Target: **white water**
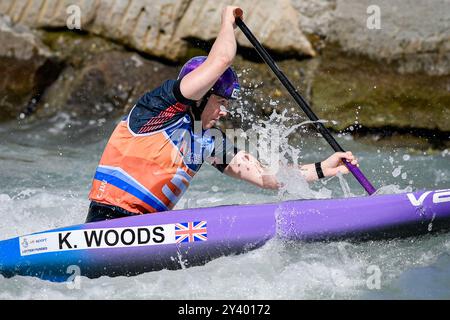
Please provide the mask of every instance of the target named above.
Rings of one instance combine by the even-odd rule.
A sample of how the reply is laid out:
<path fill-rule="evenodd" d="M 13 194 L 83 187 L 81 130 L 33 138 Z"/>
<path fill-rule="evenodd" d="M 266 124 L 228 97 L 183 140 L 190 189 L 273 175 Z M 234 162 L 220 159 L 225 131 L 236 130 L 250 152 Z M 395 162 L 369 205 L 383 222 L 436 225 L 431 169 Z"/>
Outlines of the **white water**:
<path fill-rule="evenodd" d="M 150 273 L 131 278 L 102 278 L 94 280 L 82 278 L 79 289 L 71 289 L 65 284 L 53 284 L 36 279 L 21 277 L 5 279 L 0 275 L 0 299 L 234 299 L 410 298 L 450 298 L 450 234 L 442 234 L 401 240 L 369 242 L 354 244 L 342 242 L 304 244 L 300 243 L 283 243 L 275 239 L 263 247 L 244 255 L 219 258 L 203 266 L 176 271 L 163 271 Z M 101 124 L 95 121 L 88 124 L 75 126 L 66 116 L 19 129 L 16 124 L 2 125 L 0 132 L 0 219 L 0 239 L 3 239 L 83 222 L 89 205 L 87 197 L 93 173 L 114 123 Z M 290 171 L 282 171 L 279 176 L 286 186 L 282 194 L 264 191 L 221 175 L 215 169 L 205 166 L 177 208 L 273 202 L 288 199 L 325 198 L 364 195 L 363 191 L 351 177 L 334 178 L 309 186 Z M 382 149 L 364 145 L 347 138 L 342 143 L 359 157 L 362 169 L 376 186 L 384 186 L 379 193 L 394 193 L 422 189 L 444 189 L 450 186 L 450 155 L 447 150 L 430 154 L 400 149 Z M 298 155 L 302 162 L 315 162 L 331 154 L 329 147 L 319 138 L 307 138 L 299 148 L 287 147 L 283 149 L 291 155 Z M 375 269 L 380 271 L 380 290 L 370 288 L 370 281 Z M 262 130 L 267 123 L 259 123 L 255 130 Z"/>

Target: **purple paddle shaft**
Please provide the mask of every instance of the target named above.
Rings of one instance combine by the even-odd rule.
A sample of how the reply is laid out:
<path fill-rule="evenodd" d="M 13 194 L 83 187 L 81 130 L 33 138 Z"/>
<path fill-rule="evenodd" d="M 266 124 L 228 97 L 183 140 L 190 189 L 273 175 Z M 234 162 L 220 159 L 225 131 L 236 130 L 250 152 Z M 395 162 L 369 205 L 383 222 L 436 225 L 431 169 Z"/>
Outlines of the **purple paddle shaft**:
<path fill-rule="evenodd" d="M 362 185 L 369 195 L 373 195 L 376 191 L 375 187 L 374 187 L 361 171 L 358 167 L 347 161 L 344 161 L 344 162 L 346 166 L 354 176 L 358 182 Z"/>

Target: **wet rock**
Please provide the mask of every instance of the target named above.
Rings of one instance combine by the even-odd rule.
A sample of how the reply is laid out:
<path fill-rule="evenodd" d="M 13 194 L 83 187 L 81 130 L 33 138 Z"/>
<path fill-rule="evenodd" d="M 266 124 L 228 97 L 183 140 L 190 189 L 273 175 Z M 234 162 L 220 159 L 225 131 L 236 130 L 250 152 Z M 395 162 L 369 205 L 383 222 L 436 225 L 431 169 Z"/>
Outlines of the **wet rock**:
<path fill-rule="evenodd" d="M 430 3 L 419 0 L 289 0 L 274 1 L 265 0 L 246 0 L 238 2 L 247 13 L 246 21 L 258 38 L 270 49 L 286 55 L 313 56 L 328 43 L 338 43 L 344 51 L 368 56 L 373 59 L 394 64 L 397 71 L 404 73 L 426 72 L 431 75 L 445 75 L 450 73 L 450 4 L 448 0 L 436 0 Z M 9 15 L 14 21 L 38 28 L 66 28 L 69 15 L 66 9 L 71 5 L 77 5 L 81 11 L 81 29 L 107 38 L 151 55 L 175 61 L 183 60 L 188 49 L 188 42 L 196 39 L 208 41 L 215 38 L 220 24 L 220 10 L 229 1 L 185 0 L 137 0 L 119 1 L 99 0 L 95 1 L 75 0 L 1 0 L 0 5 L 0 12 Z M 374 5 L 380 8 L 381 29 L 369 29 L 367 22 L 373 13 L 367 9 Z M 238 38 L 241 46 L 250 47 L 242 34 Z"/>
<path fill-rule="evenodd" d="M 336 7 L 328 34 L 329 40 L 339 43 L 343 50 L 352 53 L 363 54 L 375 59 L 395 64 L 398 71 L 405 73 L 425 72 L 431 75 L 443 75 L 450 74 L 450 2 L 446 0 L 436 0 L 432 2 L 426 2 L 419 0 L 336 0 Z M 380 10 L 380 29 L 368 29 L 368 19 L 374 12 L 367 9 L 375 4 Z"/>
<path fill-rule="evenodd" d="M 81 29 L 115 41 L 151 55 L 171 60 L 179 60 L 185 57 L 188 45 L 187 38 L 193 38 L 205 40 L 215 39 L 220 25 L 220 15 L 222 8 L 230 2 L 223 0 L 213 2 L 205 0 L 140 0 L 118 1 L 101 0 L 93 1 L 73 0 L 69 1 L 51 0 L 25 0 L 19 1 L 3 0 L 0 4 L 0 13 L 8 14 L 14 21 L 23 23 L 31 27 L 44 28 L 66 28 L 69 15 L 66 9 L 72 5 L 76 5 L 81 9 Z M 310 56 L 315 54 L 311 45 L 300 29 L 298 23 L 298 13 L 292 6 L 290 0 L 283 0 L 275 2 L 268 0 L 259 1 L 253 0 L 246 0 L 239 3 L 248 13 L 248 23 L 252 25 L 252 29 L 265 45 L 272 49 Z M 242 35 L 238 40 L 242 45 L 250 47 Z"/>
<path fill-rule="evenodd" d="M 87 37 L 80 35 L 68 35 L 64 33 L 47 33 L 44 37 L 59 56 L 65 60 L 67 66 L 58 79 L 46 92 L 42 99 L 37 116 L 42 117 L 47 117 L 59 111 L 63 111 L 76 118 L 87 119 L 110 118 L 126 112 L 131 108 L 139 97 L 146 92 L 152 90 L 166 80 L 176 78 L 178 69 L 155 61 L 150 61 L 135 53 L 126 51 L 117 46 L 97 37 Z"/>
<path fill-rule="evenodd" d="M 276 2 L 281 12 L 268 12 L 270 3 L 246 0 L 241 6 L 257 7 L 246 16 L 247 25 L 273 50 L 281 52 L 286 49 L 307 53 L 305 48 L 291 46 L 294 40 L 287 36 L 279 39 L 278 35 L 295 35 L 303 47 L 307 45 L 300 30 L 304 30 L 311 41 L 316 34 L 320 39 L 313 44 L 322 46 L 328 37 L 327 47 L 320 47 L 321 55 L 316 58 L 301 61 L 290 59 L 277 62 L 311 105 L 320 118 L 328 120 L 327 126 L 336 131 L 346 130 L 353 133 L 376 135 L 381 132 L 432 136 L 435 131 L 442 137 L 450 131 L 449 108 L 449 76 L 430 76 L 417 72 L 410 75 L 398 74 L 397 70 L 411 71 L 418 70 L 445 70 L 448 42 L 444 41 L 448 30 L 439 30 L 431 37 L 434 25 L 427 25 L 423 32 L 428 37 L 426 41 L 415 31 L 414 22 L 408 20 L 409 32 L 402 32 L 400 9 L 404 4 L 391 11 L 385 8 L 387 32 L 383 35 L 363 30 L 366 14 L 361 12 L 368 1 L 350 8 L 339 0 L 289 1 Z M 41 31 L 44 46 L 34 34 L 5 21 L 1 37 L 14 35 L 14 41 L 2 41 L 0 65 L 8 81 L 0 79 L 2 113 L 15 116 L 21 113 L 30 114 L 36 110 L 36 116 L 48 117 L 59 111 L 65 111 L 76 117 L 102 119 L 128 110 L 142 93 L 152 89 L 168 78 L 176 77 L 178 68 L 153 61 L 130 51 L 134 49 L 169 59 L 207 53 L 186 44 L 201 39 L 208 42 L 214 38 L 219 26 L 219 5 L 198 0 L 190 1 L 114 1 L 78 1 L 83 13 L 82 23 L 85 33 Z M 266 65 L 237 57 L 235 65 L 242 77 L 245 94 L 247 118 L 232 121 L 245 127 L 260 117 L 269 117 L 274 112 L 284 115 L 293 124 L 307 119 Z M 65 26 L 67 1 L 8 1 L 0 1 L 0 12 L 8 12 L 15 21 L 22 21 L 32 26 L 57 29 Z M 416 54 L 421 68 L 405 67 L 407 59 L 415 60 Z M 391 61 L 390 65 L 368 59 L 366 55 Z M 61 74 L 53 59 L 64 62 L 64 69 Z M 408 17 L 412 19 L 416 11 L 407 11 Z M 436 53 L 445 60 L 433 60 Z M 441 17 L 444 27 L 447 22 L 447 17 Z M 348 54 L 361 51 L 364 55 Z M 408 4 L 415 4 L 417 0 L 409 0 Z M 166 14 L 162 17 L 154 17 L 162 12 Z"/>
<path fill-rule="evenodd" d="M 298 0 L 291 0 L 293 7 L 299 12 L 299 24 L 302 30 L 308 37 L 308 38 L 312 43 L 315 49 L 322 49 L 325 45 L 326 38 L 330 33 L 331 24 L 334 20 L 334 16 L 336 8 L 336 0 L 314 0 L 310 1 Z"/>
<path fill-rule="evenodd" d="M 8 17 L 0 15 L 0 86 L 0 120 L 14 118 L 27 113 L 34 109 L 35 105 L 38 103 L 43 90 L 55 80 L 61 68 L 59 61 L 53 53 L 40 41 L 38 37 L 27 28 L 19 25 L 13 25 L 11 21 Z"/>
<path fill-rule="evenodd" d="M 81 30 L 90 32 L 115 41 L 154 56 L 161 57 L 172 60 L 184 55 L 187 43 L 174 37 L 178 23 L 190 2 L 189 0 L 150 1 L 146 0 L 112 1 L 107 0 L 89 1 L 78 0 L 72 1 L 50 0 L 25 0 L 21 1 L 3 0 L 0 4 L 0 13 L 8 14 L 14 20 L 35 28 L 67 28 L 67 21 L 70 16 L 67 12 L 67 8 L 74 5 L 78 7 L 81 14 Z"/>
<path fill-rule="evenodd" d="M 424 74 L 406 75 L 398 74 L 387 65 L 381 65 L 361 56 L 348 56 L 337 49 L 324 52 L 320 59 L 302 61 L 288 60 L 277 63 L 305 99 L 310 102 L 311 107 L 320 119 L 324 120 L 327 127 L 336 132 L 344 131 L 357 137 L 378 137 L 377 141 L 391 141 L 398 142 L 400 138 L 392 139 L 392 137 L 412 136 L 425 144 L 438 148 L 448 145 L 450 134 L 450 76 L 429 76 Z M 247 114 L 247 119 L 253 117 L 253 121 L 263 118 L 267 119 L 273 112 L 286 115 L 286 125 L 295 125 L 308 119 L 281 84 L 266 65 L 247 61 L 238 58 L 235 64 L 241 76 L 245 90 L 243 98 L 243 108 Z M 311 135 L 315 133 L 315 129 L 310 126 L 306 126 L 296 133 Z M 252 124 L 239 118 L 233 119 L 234 124 L 248 128 Z"/>
<path fill-rule="evenodd" d="M 376 63 L 360 56 L 346 56 L 331 50 L 322 57 L 320 67 L 314 75 L 312 102 L 319 115 L 323 118 L 332 121 L 329 126 L 336 130 L 342 130 L 347 129 L 356 131 L 361 126 L 368 128 L 393 128 L 417 130 L 421 129 L 444 132 L 450 132 L 450 76 L 428 76 L 423 74 L 405 75 L 398 74 L 388 66 Z"/>
<path fill-rule="evenodd" d="M 429 138 L 424 135 L 420 135 L 402 132 L 389 131 L 384 134 L 381 132 L 370 134 L 358 134 L 353 137 L 362 144 L 376 146 L 381 149 L 390 150 L 397 148 L 403 148 L 408 150 L 412 154 L 423 154 L 424 151 L 429 154 L 434 154 L 439 150 L 445 150 L 450 147 L 450 141 L 449 136 L 441 136 L 437 139 Z"/>
<path fill-rule="evenodd" d="M 311 44 L 304 34 L 299 26 L 298 22 L 300 18 L 298 12 L 292 5 L 290 0 L 281 0 L 276 2 L 269 0 L 244 0 L 237 4 L 242 7 L 245 13 L 245 22 L 263 45 L 270 50 L 288 55 L 305 56 L 315 56 L 316 54 Z M 201 1 L 197 0 L 191 2 L 181 20 L 177 30 L 176 36 L 183 39 L 190 38 L 205 40 L 215 40 L 219 31 L 222 9 L 230 2 L 225 0 L 215 1 Z M 242 32 L 238 32 L 237 37 L 238 43 L 247 48 L 254 48 Z"/>

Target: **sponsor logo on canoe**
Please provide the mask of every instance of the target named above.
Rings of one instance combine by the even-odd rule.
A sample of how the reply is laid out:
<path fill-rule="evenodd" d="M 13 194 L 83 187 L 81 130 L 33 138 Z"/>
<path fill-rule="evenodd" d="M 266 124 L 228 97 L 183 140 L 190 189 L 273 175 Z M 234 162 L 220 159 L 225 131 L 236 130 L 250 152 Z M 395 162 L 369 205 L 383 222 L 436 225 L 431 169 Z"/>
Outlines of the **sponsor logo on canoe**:
<path fill-rule="evenodd" d="M 147 226 L 123 228 L 72 230 L 58 232 L 54 232 L 32 235 L 19 238 L 21 256 L 55 252 L 78 250 L 117 248 L 152 246 L 207 241 L 207 222 L 203 221 L 201 222 L 194 222 L 153 226 Z"/>
<path fill-rule="evenodd" d="M 435 204 L 445 203 L 446 202 L 450 202 L 450 189 L 445 189 L 447 190 L 429 191 L 428 191 L 417 196 L 413 193 L 407 194 L 408 198 L 412 204 L 414 206 L 418 207 L 422 206 L 426 199 L 431 198 L 432 198 L 432 202 Z"/>

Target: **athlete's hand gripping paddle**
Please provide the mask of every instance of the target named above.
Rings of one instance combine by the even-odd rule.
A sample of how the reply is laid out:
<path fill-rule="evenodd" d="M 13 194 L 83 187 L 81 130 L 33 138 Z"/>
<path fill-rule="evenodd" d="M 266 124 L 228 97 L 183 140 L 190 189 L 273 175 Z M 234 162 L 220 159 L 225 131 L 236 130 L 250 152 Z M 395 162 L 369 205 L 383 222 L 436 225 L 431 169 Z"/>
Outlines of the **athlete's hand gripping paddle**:
<path fill-rule="evenodd" d="M 234 10 L 235 21 L 237 25 L 248 39 L 261 57 L 268 65 L 304 112 L 313 123 L 319 132 L 326 140 L 336 152 L 345 152 L 343 148 L 338 143 L 327 128 L 319 120 L 308 104 L 299 93 L 297 90 L 286 76 L 279 68 L 273 59 L 266 50 L 256 38 L 242 20 L 243 14 L 243 10 L 238 8 Z M 343 160 L 346 166 L 357 180 L 367 192 L 370 196 L 377 191 L 357 166 L 355 166 L 346 160 Z"/>

